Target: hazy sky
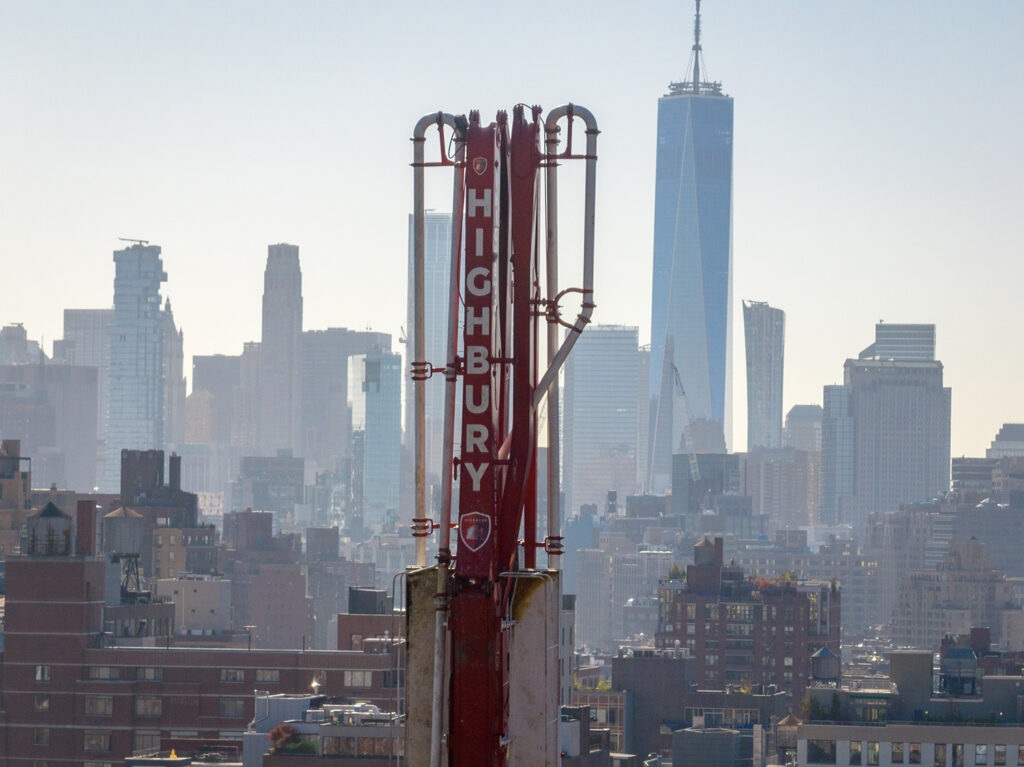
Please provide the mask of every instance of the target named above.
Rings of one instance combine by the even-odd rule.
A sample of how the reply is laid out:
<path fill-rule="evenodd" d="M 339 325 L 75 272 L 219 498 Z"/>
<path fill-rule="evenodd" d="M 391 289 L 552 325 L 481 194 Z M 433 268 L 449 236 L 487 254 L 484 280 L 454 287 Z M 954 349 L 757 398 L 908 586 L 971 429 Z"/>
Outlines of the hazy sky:
<path fill-rule="evenodd" d="M 693 5 L 689 0 L 573 3 L 281 2 L 0 2 L 0 323 L 24 322 L 32 338 L 60 338 L 63 307 L 109 307 L 117 236 L 144 238 L 162 246 L 170 296 L 189 354 L 234 353 L 260 333 L 260 298 L 267 243 L 286 241 L 301 246 L 306 328 L 344 326 L 397 332 L 404 323 L 412 125 L 422 113 L 480 108 L 485 116 L 521 101 L 551 107 L 570 100 L 589 106 L 601 122 L 595 322 L 639 325 L 642 341 L 649 338 L 656 107 L 668 81 L 683 76 L 691 42 Z M 947 384 L 953 387 L 953 454 L 981 454 L 1002 421 L 1024 420 L 1024 355 L 1018 341 L 1024 220 L 1024 2 L 708 0 L 703 4 L 706 69 L 735 99 L 734 216 L 735 446 L 745 443 L 741 298 L 766 300 L 787 312 L 785 403 L 820 402 L 822 384 L 841 382 L 843 361 L 871 342 L 875 321 L 935 322 Z M 438 181 L 434 205 L 444 206 L 449 194 Z"/>

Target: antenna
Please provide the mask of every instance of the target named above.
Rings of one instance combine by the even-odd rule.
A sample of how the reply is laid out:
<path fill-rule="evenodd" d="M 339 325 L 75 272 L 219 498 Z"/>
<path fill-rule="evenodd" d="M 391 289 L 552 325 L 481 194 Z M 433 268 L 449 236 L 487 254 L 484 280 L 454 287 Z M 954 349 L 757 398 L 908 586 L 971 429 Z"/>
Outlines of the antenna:
<path fill-rule="evenodd" d="M 696 9 L 694 27 L 694 43 L 692 49 L 694 58 L 693 77 L 693 94 L 699 93 L 700 87 L 700 67 L 702 55 L 702 50 L 700 42 L 700 6 L 701 0 L 696 0 Z"/>

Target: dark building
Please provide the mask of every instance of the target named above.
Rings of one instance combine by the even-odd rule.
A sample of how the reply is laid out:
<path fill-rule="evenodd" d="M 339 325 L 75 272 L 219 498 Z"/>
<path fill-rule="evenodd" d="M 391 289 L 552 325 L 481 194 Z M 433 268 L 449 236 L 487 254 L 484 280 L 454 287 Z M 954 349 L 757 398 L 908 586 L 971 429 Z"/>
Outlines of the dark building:
<path fill-rule="evenodd" d="M 276 457 L 245 456 L 241 460 L 239 476 L 233 487 L 233 508 L 247 508 L 273 512 L 283 517 L 293 513 L 295 505 L 304 501 L 304 458 L 294 457 L 287 451 L 281 451 Z"/>
<path fill-rule="evenodd" d="M 800 700 L 808 682 L 811 655 L 825 645 L 838 656 L 840 649 L 840 593 L 837 585 L 818 582 L 798 582 L 785 579 L 747 579 L 741 566 L 723 564 L 723 540 L 717 537 L 714 543 L 705 538 L 694 546 L 694 564 L 688 566 L 685 580 L 671 578 L 660 583 L 659 596 L 661 607 L 656 645 L 665 648 L 685 646 L 697 662 L 694 680 L 701 688 L 734 685 L 773 685 L 792 694 L 794 700 Z"/>

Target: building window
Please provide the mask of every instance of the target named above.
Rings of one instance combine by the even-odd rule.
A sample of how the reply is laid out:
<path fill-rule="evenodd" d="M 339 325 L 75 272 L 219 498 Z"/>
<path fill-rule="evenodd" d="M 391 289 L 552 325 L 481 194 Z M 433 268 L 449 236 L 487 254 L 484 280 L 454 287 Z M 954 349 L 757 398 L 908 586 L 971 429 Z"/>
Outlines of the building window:
<path fill-rule="evenodd" d="M 934 760 L 933 762 L 935 767 L 946 767 L 946 744 L 935 744 L 934 749 Z"/>
<path fill-rule="evenodd" d="M 50 707 L 50 696 L 46 693 L 39 693 L 34 696 L 34 711 L 41 712 L 49 711 Z"/>
<path fill-rule="evenodd" d="M 160 731 L 136 731 L 134 735 L 134 744 L 133 749 L 135 752 L 156 751 L 160 750 Z"/>
<path fill-rule="evenodd" d="M 36 665 L 34 671 L 34 678 L 36 682 L 48 682 L 50 679 L 50 665 Z"/>
<path fill-rule="evenodd" d="M 219 700 L 220 708 L 220 714 L 222 717 L 235 718 L 243 717 L 245 714 L 245 699 L 235 698 L 223 698 Z"/>
<path fill-rule="evenodd" d="M 109 717 L 112 713 L 112 696 L 98 695 L 85 695 L 85 714 L 88 716 L 96 716 Z"/>
<path fill-rule="evenodd" d="M 33 744 L 37 746 L 49 746 L 50 742 L 50 729 L 46 727 L 38 727 L 33 729 Z"/>
<path fill-rule="evenodd" d="M 909 749 L 908 762 L 910 764 L 922 764 L 921 743 L 910 743 Z"/>
<path fill-rule="evenodd" d="M 86 730 L 84 734 L 84 750 L 90 752 L 103 752 L 111 750 L 111 735 L 109 731 L 93 730 Z"/>
<path fill-rule="evenodd" d="M 155 696 L 138 696 L 135 701 L 135 715 L 141 717 L 158 717 L 162 715 L 162 698 Z"/>
<path fill-rule="evenodd" d="M 891 752 L 890 761 L 894 764 L 902 764 L 904 761 L 904 745 L 901 741 L 900 743 L 891 743 Z"/>
<path fill-rule="evenodd" d="M 994 746 L 994 765 L 1001 766 L 1006 766 L 1006 744 L 998 744 Z"/>
<path fill-rule="evenodd" d="M 344 671 L 344 685 L 347 687 L 362 687 L 366 688 L 372 686 L 372 671 Z"/>
<path fill-rule="evenodd" d="M 807 759 L 809 763 L 832 765 L 836 765 L 836 742 L 833 740 L 807 740 Z"/>
<path fill-rule="evenodd" d="M 107 666 L 92 666 L 88 668 L 88 678 L 91 680 L 117 680 L 119 677 L 119 669 Z"/>
<path fill-rule="evenodd" d="M 953 767 L 964 767 L 964 748 L 963 744 L 952 744 L 952 755 Z"/>
<path fill-rule="evenodd" d="M 223 682 L 245 682 L 245 673 L 243 669 L 231 668 L 220 669 L 220 680 Z"/>
<path fill-rule="evenodd" d="M 85 761 L 82 767 L 112 767 L 111 762 L 89 761 Z"/>
<path fill-rule="evenodd" d="M 142 681 L 158 681 L 162 679 L 162 675 L 163 669 L 159 667 L 136 667 L 136 679 Z"/>
<path fill-rule="evenodd" d="M 867 755 L 866 763 L 870 766 L 875 766 L 879 765 L 879 742 L 867 742 Z"/>
<path fill-rule="evenodd" d="M 256 682 L 264 682 L 279 683 L 280 679 L 280 672 L 276 669 L 258 669 L 256 672 Z"/>
<path fill-rule="evenodd" d="M 360 651 L 362 650 L 363 634 L 353 633 L 350 638 L 350 646 L 352 650 Z"/>
<path fill-rule="evenodd" d="M 786 667 L 792 667 L 793 665 L 793 657 L 791 656 L 785 656 L 784 659 L 784 664 L 782 664 Z"/>
<path fill-rule="evenodd" d="M 718 654 L 706 654 L 705 659 L 705 663 L 708 665 L 718 665 Z"/>
<path fill-rule="evenodd" d="M 988 765 L 988 749 L 987 745 L 975 745 L 975 756 L 974 765 Z"/>
<path fill-rule="evenodd" d="M 686 606 L 687 620 L 694 620 L 696 617 L 696 603 L 688 603 Z"/>
<path fill-rule="evenodd" d="M 849 759 L 848 763 L 851 765 L 862 765 L 862 745 L 860 741 L 850 741 L 849 746 Z"/>

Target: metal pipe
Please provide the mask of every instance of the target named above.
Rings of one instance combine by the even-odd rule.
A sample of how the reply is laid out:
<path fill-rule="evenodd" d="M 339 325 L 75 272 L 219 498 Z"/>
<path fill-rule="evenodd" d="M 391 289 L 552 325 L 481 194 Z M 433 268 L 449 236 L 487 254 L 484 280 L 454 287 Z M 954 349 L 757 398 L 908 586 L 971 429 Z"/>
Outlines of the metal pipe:
<path fill-rule="evenodd" d="M 554 302 L 558 293 L 557 231 L 557 168 L 555 158 L 558 143 L 557 120 L 563 107 L 550 112 L 545 125 L 545 139 L 547 155 L 547 163 L 545 179 L 546 203 L 545 217 L 547 274 L 546 279 L 547 301 Z M 539 398 L 548 393 L 547 430 L 548 434 L 547 463 L 547 538 L 559 536 L 560 521 L 559 506 L 560 487 L 559 482 L 559 393 L 558 380 L 556 375 L 545 389 L 538 385 L 534 391 L 534 406 L 539 407 Z M 553 312 L 548 315 L 547 342 L 547 358 L 549 371 L 554 363 L 555 350 L 558 346 L 558 323 Z M 547 565 L 549 569 L 557 569 L 559 564 L 558 555 L 547 554 Z"/>
<path fill-rule="evenodd" d="M 426 130 L 435 123 L 441 132 L 446 124 L 455 131 L 456 121 L 453 116 L 439 112 L 421 117 L 414 129 L 414 312 L 416 325 L 413 335 L 413 362 L 426 362 L 418 359 L 425 347 L 424 272 L 424 228 L 425 224 L 424 191 L 424 147 Z M 441 767 L 441 719 L 443 714 L 442 701 L 444 678 L 444 614 L 440 609 L 434 623 L 435 629 L 430 767 Z M 414 370 L 415 392 L 415 472 L 417 517 L 423 520 L 426 516 L 425 383 L 424 376 L 425 371 L 421 368 L 417 376 Z M 416 555 L 418 568 L 426 565 L 426 537 L 417 537 Z M 438 564 L 438 580 L 447 582 L 447 565 Z M 442 535 L 447 546 L 448 523 L 444 523 Z"/>

